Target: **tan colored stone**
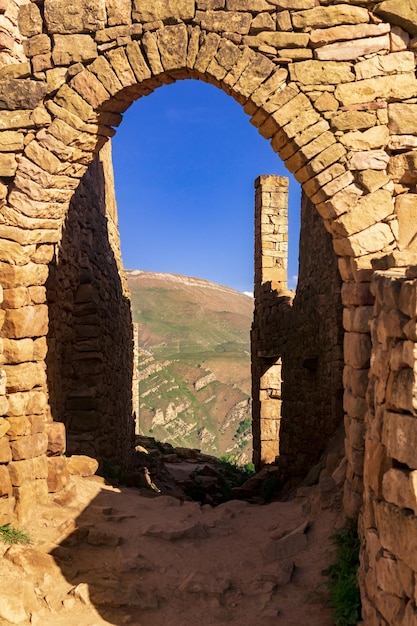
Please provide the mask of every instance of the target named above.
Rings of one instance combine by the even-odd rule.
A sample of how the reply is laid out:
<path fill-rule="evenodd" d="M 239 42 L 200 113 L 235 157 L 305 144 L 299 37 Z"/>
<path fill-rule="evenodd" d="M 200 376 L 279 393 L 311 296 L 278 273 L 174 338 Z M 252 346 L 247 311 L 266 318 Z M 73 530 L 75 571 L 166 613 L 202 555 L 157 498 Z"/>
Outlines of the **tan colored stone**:
<path fill-rule="evenodd" d="M 357 177 L 358 182 L 363 186 L 365 190 L 371 193 L 382 187 L 388 183 L 390 179 L 384 172 L 371 169 L 358 172 Z"/>
<path fill-rule="evenodd" d="M 47 404 L 47 399 L 46 394 L 42 391 L 29 391 L 27 392 L 18 392 L 8 395 L 9 409 L 8 414 L 11 416 L 15 416 L 37 414 L 43 414 Z"/>
<path fill-rule="evenodd" d="M 379 125 L 362 132 L 358 131 L 354 131 L 346 134 L 340 138 L 341 143 L 352 150 L 364 151 L 387 146 L 389 139 L 389 132 L 387 126 Z"/>
<path fill-rule="evenodd" d="M 106 21 L 106 11 L 105 0 L 72 0 L 69 7 L 67 0 L 45 0 L 44 7 L 45 20 L 49 33 L 71 34 L 69 33 L 94 32 L 104 28 Z"/>
<path fill-rule="evenodd" d="M 131 0 L 106 0 L 106 8 L 108 21 L 108 25 L 111 26 L 126 24 L 131 24 L 131 12 L 132 4 Z"/>
<path fill-rule="evenodd" d="M 6 498 L 0 498 L 0 526 L 13 523 L 15 502 L 15 497 L 10 497 Z"/>
<path fill-rule="evenodd" d="M 8 339 L 4 338 L 4 349 L 3 353 L 5 358 L 5 363 L 10 364 L 14 364 L 21 363 L 33 360 L 33 339 L 20 339 L 18 340 Z"/>
<path fill-rule="evenodd" d="M 0 465 L 0 497 L 6 496 L 8 497 L 12 496 L 12 492 L 13 492 L 9 474 L 7 467 L 3 465 Z"/>
<path fill-rule="evenodd" d="M 354 170 L 365 170 L 369 169 L 378 170 L 386 170 L 389 160 L 389 155 L 383 150 L 369 150 L 365 151 L 354 152 L 349 161 L 349 169 Z"/>
<path fill-rule="evenodd" d="M 24 146 L 23 141 L 24 135 L 16 131 L 4 131 L 0 133 L 0 152 L 9 152 L 22 151 Z"/>
<path fill-rule="evenodd" d="M 294 13 L 292 17 L 294 27 L 299 29 L 322 28 L 344 24 L 357 24 L 369 22 L 369 14 L 366 9 L 345 4 L 340 4 L 336 6 L 326 7 L 316 7 L 309 10 Z"/>
<path fill-rule="evenodd" d="M 153 74 L 157 75 L 163 72 L 163 67 L 161 63 L 159 51 L 155 34 L 150 32 L 146 32 L 142 38 L 142 43 L 144 47 L 146 54 L 147 60 L 151 69 Z"/>
<path fill-rule="evenodd" d="M 376 115 L 377 114 L 363 111 L 346 111 L 335 114 L 337 115 L 331 117 L 330 122 L 331 126 L 336 130 L 344 131 L 355 130 L 359 130 L 374 127 L 376 124 Z"/>
<path fill-rule="evenodd" d="M 263 12 L 265 13 L 260 13 L 252 20 L 250 30 L 250 34 L 256 34 L 261 32 L 270 31 L 274 31 L 276 28 L 276 23 L 269 13 Z"/>
<path fill-rule="evenodd" d="M 8 130 L 29 128 L 34 126 L 31 117 L 31 110 L 16 110 L 12 111 L 0 110 L 0 130 Z"/>
<path fill-rule="evenodd" d="M 276 17 L 277 24 L 277 28 L 282 31 L 287 32 L 292 30 L 292 25 L 290 13 L 288 10 L 283 10 L 279 12 L 278 13 Z M 310 7 L 304 7 L 307 8 L 312 8 Z"/>
<path fill-rule="evenodd" d="M 94 475 L 98 468 L 98 461 L 90 457 L 81 455 L 73 455 L 66 459 L 69 473 L 73 475 L 78 475 L 86 477 Z"/>
<path fill-rule="evenodd" d="M 8 420 L 3 418 L 0 418 L 0 440 L 6 434 L 10 427 L 10 424 Z"/>
<path fill-rule="evenodd" d="M 36 434 L 19 437 L 17 440 L 9 442 L 12 451 L 13 461 L 24 460 L 44 455 L 47 449 L 48 441 L 46 433 L 40 433 Z"/>
<path fill-rule="evenodd" d="M 148 0 L 133 0 L 132 7 L 132 16 L 135 21 L 142 22 L 152 22 L 158 20 L 164 20 L 174 18 L 184 20 L 188 20 L 193 18 L 195 14 L 195 4 L 194 0 L 153 0 L 151 7 Z"/>
<path fill-rule="evenodd" d="M 415 184 L 417 181 L 417 151 L 410 151 L 399 155 L 395 155 L 390 158 L 387 172 L 391 179 L 395 182 L 406 184 Z"/>
<path fill-rule="evenodd" d="M 249 33 L 252 18 L 251 13 L 223 11 L 209 11 L 201 12 L 197 11 L 196 15 L 196 19 L 200 24 L 201 28 L 208 31 L 223 32 L 231 32 L 246 35 Z"/>
<path fill-rule="evenodd" d="M 46 380 L 44 364 L 40 363 L 34 363 L 30 362 L 21 364 L 3 366 L 7 376 L 7 392 L 11 393 L 23 391 L 29 391 L 38 386 L 42 387 L 45 383 Z"/>
<path fill-rule="evenodd" d="M 66 435 L 65 424 L 58 422 L 53 422 L 47 425 L 46 430 L 48 437 L 48 448 L 47 452 L 48 456 L 52 456 L 61 455 L 65 453 L 66 449 Z"/>
<path fill-rule="evenodd" d="M 9 463 L 12 459 L 12 454 L 9 442 L 7 438 L 8 437 L 3 437 L 1 438 L 0 439 L 0 463 Z"/>
<path fill-rule="evenodd" d="M 403 99 L 413 97 L 417 95 L 417 81 L 414 73 L 407 73 L 390 76 L 385 76 L 358 81 L 353 84 L 339 84 L 336 88 L 335 97 L 344 105 L 356 104 L 375 101 L 379 98 L 390 99 Z"/>
<path fill-rule="evenodd" d="M 341 256 L 361 256 L 381 251 L 391 245 L 394 240 L 394 235 L 389 225 L 384 223 L 373 225 L 361 232 L 348 237 L 344 239 L 335 239 L 333 244 L 335 252 Z"/>
<path fill-rule="evenodd" d="M 350 25 L 336 26 L 329 28 L 314 30 L 310 33 L 310 40 L 313 45 L 323 45 L 343 41 L 351 41 L 355 39 L 369 38 L 383 35 L 390 32 L 390 25 L 382 23 L 380 24 L 368 24 Z"/>
<path fill-rule="evenodd" d="M 20 461 L 16 461 L 9 463 L 8 468 L 11 481 L 13 486 L 20 486 L 35 479 L 46 479 L 48 475 L 48 468 L 47 457 L 44 455 L 29 459 Z"/>
<path fill-rule="evenodd" d="M 388 120 L 389 118 L 388 127 L 392 133 L 405 134 L 411 134 L 413 135 L 417 134 L 417 122 L 416 118 L 417 108 L 417 104 L 397 103 L 388 104 Z"/>
<path fill-rule="evenodd" d="M 410 477 L 417 474 L 417 472 L 408 472 L 396 469 L 391 469 L 385 474 L 384 474 L 382 486 L 384 499 L 402 508 L 412 509 L 416 514 L 417 508 L 417 497 Z"/>
<path fill-rule="evenodd" d="M 410 39 L 410 35 L 400 27 L 393 25 L 391 28 L 391 34 L 390 32 L 391 40 L 391 52 L 403 51 L 407 50 L 409 43 Z"/>
<path fill-rule="evenodd" d="M 392 195 L 384 189 L 379 189 L 373 193 L 369 194 L 359 199 L 356 205 L 348 212 L 341 216 L 335 221 L 334 228 L 334 232 L 339 235 L 346 236 L 359 232 L 372 225 L 382 221 L 392 214 L 394 210 Z"/>
<path fill-rule="evenodd" d="M 27 40 L 23 43 L 25 53 L 28 58 L 34 57 L 38 55 L 46 55 L 50 54 L 51 50 L 51 40 L 47 34 L 39 34 Z"/>
<path fill-rule="evenodd" d="M 388 51 L 390 48 L 390 38 L 388 34 L 380 37 L 375 37 L 363 39 L 358 39 L 341 43 L 329 44 L 317 49 L 315 53 L 318 60 L 337 61 L 354 60 L 360 56 L 364 56 L 370 54 L 382 51 Z"/>
<path fill-rule="evenodd" d="M 30 481 L 18 487 L 14 487 L 13 492 L 16 502 L 16 512 L 17 518 L 20 524 L 26 523 L 31 519 L 35 506 L 46 503 L 48 499 L 47 481 L 44 479 L 39 479 Z M 53 560 L 49 555 L 36 551 L 36 559 L 48 557 Z M 28 558 L 28 549 L 25 545 L 25 557 Z M 10 561 L 12 556 L 9 550 L 8 557 Z M 16 548 L 21 546 L 12 546 Z"/>
<path fill-rule="evenodd" d="M 95 121 L 96 117 L 92 108 L 87 102 L 83 100 L 79 94 L 78 94 L 67 85 L 63 85 L 57 93 L 55 97 L 55 102 L 59 105 L 85 122 Z M 43 167 L 52 173 L 56 173 L 47 167 Z M 83 128 L 80 130 L 88 130 Z"/>
<path fill-rule="evenodd" d="M 97 79 L 95 75 L 86 70 L 78 73 L 71 81 L 71 87 L 81 95 L 93 108 L 97 108 L 109 99 L 109 95 L 103 86 L 101 82 Z"/>
<path fill-rule="evenodd" d="M 265 43 L 278 49 L 289 48 L 306 48 L 308 41 L 308 35 L 302 33 L 272 32 L 264 32 L 257 35 L 257 41 Z"/>
<path fill-rule="evenodd" d="M 378 4 L 375 9 L 375 13 L 390 22 L 398 25 L 407 31 L 415 35 L 417 34 L 417 21 L 416 17 L 417 5 L 417 0 L 410 0 L 406 3 L 399 3 L 395 0 L 386 0 L 383 2 Z"/>
<path fill-rule="evenodd" d="M 57 35 L 54 36 L 54 44 L 52 52 L 52 58 L 55 65 L 69 65 L 73 63 L 90 61 L 96 58 L 98 54 L 96 44 L 94 40 L 91 36 L 82 34 L 64 35 Z"/>
<path fill-rule="evenodd" d="M 412 52 L 401 52 L 386 55 L 376 56 L 357 63 L 355 67 L 355 72 L 358 80 L 367 79 L 388 74 L 395 74 L 401 72 L 408 72 L 413 71 L 414 65 L 414 56 Z"/>
<path fill-rule="evenodd" d="M 395 212 L 398 218 L 399 233 L 398 234 L 398 245 L 400 250 L 408 249 L 417 250 L 417 223 L 416 219 L 417 215 L 417 194 L 404 194 L 397 197 L 395 203 Z"/>
<path fill-rule="evenodd" d="M 43 23 L 39 8 L 35 3 L 31 3 L 20 6 L 19 10 L 18 21 L 19 29 L 21 34 L 27 37 L 31 37 L 40 33 L 42 33 L 42 29 Z"/>
<path fill-rule="evenodd" d="M 6 315 L 4 327 L 4 332 L 11 338 L 18 338 L 42 336 L 47 334 L 48 328 L 48 307 L 45 305 L 37 305 L 35 306 L 29 306 L 18 309 L 10 309 L 6 311 Z"/>
<path fill-rule="evenodd" d="M 371 344 L 370 337 L 366 334 L 363 333 L 347 332 L 344 337 L 344 349 L 345 363 L 356 369 L 361 370 L 369 366 L 369 363 L 371 351 Z"/>
<path fill-rule="evenodd" d="M 17 439 L 22 436 L 26 436 L 32 434 L 31 429 L 31 424 L 29 418 L 25 416 L 20 416 L 16 417 L 8 417 L 9 427 L 8 434 L 9 440 L 13 441 Z"/>
<path fill-rule="evenodd" d="M 123 87 L 128 87 L 132 85 L 136 84 L 136 79 L 129 62 L 124 48 L 117 48 L 108 52 L 108 58 L 120 82 Z"/>
<path fill-rule="evenodd" d="M 130 42 L 126 47 L 126 52 L 129 62 L 138 81 L 141 82 L 146 79 L 151 77 L 151 72 L 145 61 L 140 48 L 137 42 Z"/>
<path fill-rule="evenodd" d="M 47 459 L 48 469 L 47 483 L 49 493 L 55 493 L 60 491 L 67 486 L 70 480 L 70 475 L 67 466 L 67 459 L 61 456 L 59 457 L 51 457 Z"/>
<path fill-rule="evenodd" d="M 0 177 L 13 177 L 16 172 L 17 168 L 17 161 L 15 155 L 10 153 L 0 153 Z"/>
<path fill-rule="evenodd" d="M 275 6 L 280 10 L 301 10 L 313 8 L 315 5 L 315 0 L 268 0 L 268 3 Z"/>
<path fill-rule="evenodd" d="M 158 45 L 162 64 L 165 70 L 182 69 L 186 64 L 187 55 L 188 35 L 186 26 L 182 24 L 180 25 L 172 26 L 168 26 L 161 30 L 157 31 Z"/>
<path fill-rule="evenodd" d="M 354 75 L 351 70 L 351 66 L 349 63 L 337 62 L 325 62 L 314 60 L 292 64 L 289 68 L 291 79 L 306 84 L 336 84 L 343 83 L 354 80 Z"/>

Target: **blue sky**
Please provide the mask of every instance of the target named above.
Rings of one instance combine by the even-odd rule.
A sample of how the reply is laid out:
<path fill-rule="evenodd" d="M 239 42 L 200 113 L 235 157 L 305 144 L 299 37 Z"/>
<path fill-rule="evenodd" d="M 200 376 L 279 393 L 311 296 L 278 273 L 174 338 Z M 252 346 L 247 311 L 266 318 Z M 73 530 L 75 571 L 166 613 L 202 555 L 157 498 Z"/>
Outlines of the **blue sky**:
<path fill-rule="evenodd" d="M 219 89 L 200 81 L 186 80 L 159 88 L 154 93 L 135 102 L 126 113 L 113 141 L 113 154 L 123 260 L 126 268 L 168 272 L 200 277 L 244 291 L 253 291 L 254 199 L 254 181 L 259 174 L 289 175 L 269 144 L 251 124 L 242 107 Z M 300 186 L 290 177 L 289 225 L 290 231 L 289 279 L 297 274 L 300 200 Z"/>

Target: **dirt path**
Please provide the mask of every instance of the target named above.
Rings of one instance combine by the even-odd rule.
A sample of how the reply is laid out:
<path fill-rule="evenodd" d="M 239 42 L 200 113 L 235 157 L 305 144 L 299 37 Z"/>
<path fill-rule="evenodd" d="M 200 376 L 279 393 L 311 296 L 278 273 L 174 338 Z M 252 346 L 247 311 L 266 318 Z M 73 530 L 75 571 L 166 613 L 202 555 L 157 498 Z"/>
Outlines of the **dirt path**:
<path fill-rule="evenodd" d="M 169 496 L 154 498 L 145 497 L 146 492 L 135 489 L 111 487 L 97 477 L 90 479 L 73 478 L 77 496 L 70 506 L 49 505 L 40 507 L 27 529 L 33 540 L 32 546 L 0 547 L 0 578 L 2 582 L 0 594 L 0 625 L 91 626 L 130 624 L 136 626 L 258 626 L 286 625 L 331 626 L 331 610 L 323 606 L 325 591 L 321 571 L 331 562 L 333 550 L 329 538 L 335 526 L 341 524 L 337 493 L 325 493 L 319 486 L 303 490 L 304 496 L 288 502 L 277 502 L 262 506 L 234 500 L 216 507 L 178 500 Z"/>

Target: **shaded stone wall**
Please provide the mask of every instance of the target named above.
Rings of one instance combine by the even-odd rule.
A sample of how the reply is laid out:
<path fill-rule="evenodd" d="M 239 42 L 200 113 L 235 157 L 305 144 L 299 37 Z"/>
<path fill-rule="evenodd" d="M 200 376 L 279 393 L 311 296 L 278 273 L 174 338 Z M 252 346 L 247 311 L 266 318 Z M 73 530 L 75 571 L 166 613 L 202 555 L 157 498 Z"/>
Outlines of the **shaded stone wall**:
<path fill-rule="evenodd" d="M 67 432 L 67 449 L 69 454 L 85 454 L 114 463 L 124 462 L 131 447 L 134 422 L 132 415 L 131 385 L 133 370 L 133 335 L 128 288 L 121 263 L 110 146 L 107 144 L 85 174 L 71 202 L 62 237 L 51 266 L 47 286 L 47 298 L 49 314 L 47 373 L 52 419 L 65 423 Z"/>
<path fill-rule="evenodd" d="M 372 292 L 376 298 L 371 317 L 373 349 L 367 395 L 368 406 L 363 408 L 349 426 L 355 444 L 348 452 L 353 465 L 358 451 L 365 447 L 364 505 L 360 520 L 360 528 L 364 543 L 360 576 L 364 608 L 364 620 L 366 624 L 396 625 L 409 626 L 416 623 L 415 600 L 415 582 L 417 558 L 417 394 L 416 373 L 417 341 L 417 273 L 415 266 L 408 271 L 396 270 L 375 273 L 372 283 Z"/>
<path fill-rule="evenodd" d="M 277 461 L 282 469 L 283 479 L 302 477 L 310 466 L 317 461 L 331 437 L 343 421 L 343 337 L 341 291 L 341 281 L 330 235 L 326 231 L 314 207 L 304 194 L 302 198 L 298 285 L 295 293 L 287 290 L 286 271 L 288 230 L 287 215 L 287 181 L 281 177 L 261 176 L 256 183 L 255 242 L 260 242 L 255 248 L 255 310 L 252 337 L 254 416 L 254 433 L 263 441 L 254 452 L 256 463 Z"/>

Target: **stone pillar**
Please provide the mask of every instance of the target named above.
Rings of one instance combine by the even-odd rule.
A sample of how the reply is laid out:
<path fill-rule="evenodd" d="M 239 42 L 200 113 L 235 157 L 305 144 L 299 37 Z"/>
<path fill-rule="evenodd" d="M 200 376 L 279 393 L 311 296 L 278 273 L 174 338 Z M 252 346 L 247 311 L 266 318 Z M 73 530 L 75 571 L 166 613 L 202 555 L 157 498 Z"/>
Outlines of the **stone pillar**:
<path fill-rule="evenodd" d="M 255 183 L 255 277 L 254 284 L 255 306 L 251 338 L 252 342 L 252 382 L 254 461 L 257 466 L 274 461 L 279 452 L 279 427 L 281 412 L 281 352 L 275 341 L 270 340 L 277 329 L 271 322 L 277 318 L 277 296 L 287 289 L 288 219 L 288 178 L 272 175 L 258 177 Z"/>

